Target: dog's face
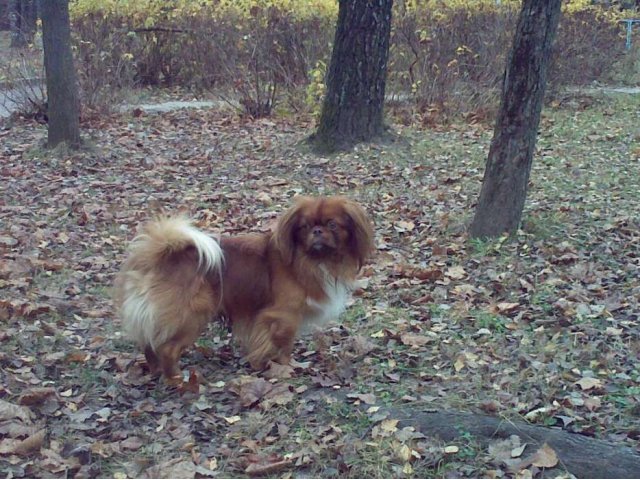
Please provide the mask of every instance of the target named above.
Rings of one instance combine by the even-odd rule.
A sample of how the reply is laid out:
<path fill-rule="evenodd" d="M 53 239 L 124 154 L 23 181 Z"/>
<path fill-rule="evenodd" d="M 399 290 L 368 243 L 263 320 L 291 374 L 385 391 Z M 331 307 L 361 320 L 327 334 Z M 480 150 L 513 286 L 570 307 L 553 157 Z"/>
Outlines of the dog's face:
<path fill-rule="evenodd" d="M 319 198 L 303 197 L 281 218 L 276 231 L 277 243 L 286 262 L 292 263 L 295 257 L 303 255 L 318 262 L 340 261 L 346 257 L 354 259 L 360 267 L 373 248 L 373 231 L 365 212 L 359 205 L 343 197 L 329 197 Z"/>

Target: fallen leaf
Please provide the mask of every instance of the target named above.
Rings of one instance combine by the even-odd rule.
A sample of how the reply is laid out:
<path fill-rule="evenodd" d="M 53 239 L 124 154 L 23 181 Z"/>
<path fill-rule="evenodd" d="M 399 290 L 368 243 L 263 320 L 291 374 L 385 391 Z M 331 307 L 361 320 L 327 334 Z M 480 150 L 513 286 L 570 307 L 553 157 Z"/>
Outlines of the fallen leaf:
<path fill-rule="evenodd" d="M 394 223 L 394 229 L 400 233 L 413 231 L 415 227 L 415 223 L 410 221 L 399 221 Z"/>
<path fill-rule="evenodd" d="M 376 402 L 376 397 L 374 394 L 370 393 L 366 394 L 362 394 L 350 393 L 351 394 L 347 394 L 347 398 L 359 400 L 366 404 L 370 405 L 374 405 Z"/>
<path fill-rule="evenodd" d="M 498 313 L 510 313 L 516 310 L 520 305 L 519 303 L 501 302 L 496 305 Z"/>
<path fill-rule="evenodd" d="M 223 417 L 225 421 L 231 425 L 232 425 L 235 423 L 236 423 L 241 420 L 241 417 L 236 415 L 237 416 Z"/>
<path fill-rule="evenodd" d="M 242 406 L 249 407 L 259 401 L 269 392 L 273 389 L 273 384 L 262 378 L 250 377 L 243 377 L 230 383 L 230 389 L 239 396 Z"/>
<path fill-rule="evenodd" d="M 254 477 L 268 475 L 282 470 L 291 465 L 291 460 L 275 456 L 270 456 L 266 458 L 258 457 L 245 468 L 245 473 Z"/>
<path fill-rule="evenodd" d="M 289 365 L 284 365 L 273 361 L 269 362 L 269 366 L 267 370 L 263 374 L 264 377 L 268 379 L 282 379 L 291 378 L 294 371 L 293 366 Z"/>
<path fill-rule="evenodd" d="M 260 403 L 260 407 L 266 410 L 270 409 L 273 405 L 285 405 L 291 402 L 295 397 L 292 387 L 288 384 L 284 383 L 277 383 L 273 388 L 266 393 Z"/>
<path fill-rule="evenodd" d="M 424 345 L 433 340 L 432 338 L 422 335 L 411 333 L 404 333 L 400 335 L 400 339 L 403 344 L 413 347 L 419 347 Z"/>
<path fill-rule="evenodd" d="M 121 441 L 120 445 L 123 450 L 130 450 L 134 451 L 140 449 L 146 442 L 139 437 L 135 436 L 131 436 L 126 439 Z"/>
<path fill-rule="evenodd" d="M 33 414 L 28 408 L 22 407 L 0 399 L 0 421 L 7 420 L 14 418 L 18 418 L 24 422 L 30 425 Z"/>
<path fill-rule="evenodd" d="M 585 400 L 583 405 L 591 411 L 592 411 L 596 410 L 601 407 L 601 399 L 598 397 L 591 397 L 586 399 Z"/>
<path fill-rule="evenodd" d="M 38 450 L 43 446 L 45 438 L 46 433 L 46 429 L 42 429 L 15 444 L 12 454 L 13 453 L 20 455 L 28 455 Z"/>
<path fill-rule="evenodd" d="M 462 370 L 465 366 L 466 362 L 466 357 L 463 355 L 458 355 L 455 362 L 454 363 L 454 369 L 458 372 Z"/>
<path fill-rule="evenodd" d="M 465 277 L 466 277 L 467 274 L 463 266 L 454 266 L 449 268 L 445 271 L 445 276 L 455 280 L 459 280 Z"/>
<path fill-rule="evenodd" d="M 35 387 L 24 390 L 18 399 L 18 403 L 21 405 L 37 405 L 42 403 L 50 396 L 55 394 L 55 388 L 51 387 Z"/>
<path fill-rule="evenodd" d="M 575 382 L 578 386 L 579 385 L 582 390 L 587 390 L 595 388 L 598 388 L 602 386 L 602 383 L 600 379 L 588 377 L 585 377 Z"/>
<path fill-rule="evenodd" d="M 531 458 L 530 463 L 532 465 L 541 468 L 550 468 L 555 467 L 558 463 L 558 458 L 556 452 L 546 443 L 536 452 L 535 452 Z"/>
<path fill-rule="evenodd" d="M 396 431 L 399 420 L 395 419 L 385 419 L 387 420 L 383 420 L 380 424 L 380 427 L 383 431 L 392 433 Z"/>
<path fill-rule="evenodd" d="M 516 458 L 521 456 L 525 449 L 527 445 L 526 443 L 525 443 L 520 446 L 516 447 L 511 450 L 510 455 L 512 458 Z"/>
<path fill-rule="evenodd" d="M 401 444 L 396 450 L 396 455 L 398 459 L 404 462 L 408 462 L 411 459 L 412 455 L 412 451 L 410 447 L 409 447 L 405 444 Z"/>
<path fill-rule="evenodd" d="M 167 461 L 149 468 L 145 471 L 147 478 L 176 479 L 195 478 L 196 470 L 196 466 L 191 460 L 175 459 Z"/>

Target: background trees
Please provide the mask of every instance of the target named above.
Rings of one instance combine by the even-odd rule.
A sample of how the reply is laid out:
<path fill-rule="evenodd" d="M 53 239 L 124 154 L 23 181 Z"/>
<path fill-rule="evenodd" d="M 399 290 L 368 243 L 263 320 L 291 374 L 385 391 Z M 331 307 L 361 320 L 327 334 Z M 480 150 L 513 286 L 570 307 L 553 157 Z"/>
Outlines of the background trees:
<path fill-rule="evenodd" d="M 79 105 L 78 90 L 71 48 L 68 0 L 47 0 L 42 3 L 43 42 L 48 102 L 48 147 L 54 147 L 62 142 L 67 142 L 72 148 L 80 145 L 79 119 Z"/>
<path fill-rule="evenodd" d="M 36 25 L 38 5 L 38 0 L 8 0 L 8 11 L 9 23 L 11 34 L 11 47 L 23 47 L 31 42 L 36 31 Z"/>
<path fill-rule="evenodd" d="M 384 130 L 383 113 L 391 26 L 392 0 L 339 0 L 339 11 L 331 60 L 327 75 L 327 88 L 317 131 L 311 140 L 319 151 L 332 151 L 353 145 L 354 143 L 371 140 L 382 135 Z"/>
<path fill-rule="evenodd" d="M 471 237 L 493 237 L 506 233 L 512 233 L 518 228 L 523 210 L 546 84 L 547 69 L 551 53 L 551 48 L 560 16 L 561 0 L 524 0 L 520 14 L 513 43 L 506 67 L 500 107 L 488 158 L 480 196 L 470 231 Z"/>

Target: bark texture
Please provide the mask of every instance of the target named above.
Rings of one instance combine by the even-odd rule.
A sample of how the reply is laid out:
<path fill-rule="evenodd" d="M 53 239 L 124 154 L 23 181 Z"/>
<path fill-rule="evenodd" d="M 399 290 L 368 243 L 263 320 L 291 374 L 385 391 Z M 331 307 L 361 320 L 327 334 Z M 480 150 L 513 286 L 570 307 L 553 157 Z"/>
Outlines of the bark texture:
<path fill-rule="evenodd" d="M 318 150 L 329 152 L 348 148 L 357 143 L 369 141 L 384 134 L 383 112 L 391 23 L 392 0 L 339 0 L 339 12 L 331 60 L 327 75 L 327 88 L 317 132 L 312 136 L 311 140 Z"/>
<path fill-rule="evenodd" d="M 54 147 L 62 142 L 66 142 L 70 147 L 74 148 L 80 146 L 78 89 L 71 48 L 68 0 L 47 0 L 42 2 L 43 41 L 48 104 L 48 147 Z"/>
<path fill-rule="evenodd" d="M 517 24 L 513 45 L 507 61 L 501 99 L 501 104 L 487 161 L 481 192 L 470 231 L 472 238 L 493 237 L 515 232 L 519 226 L 525 201 L 546 84 L 546 77 L 552 46 L 560 16 L 561 0 L 524 0 Z"/>
<path fill-rule="evenodd" d="M 605 479 L 630 478 L 640 478 L 640 454 L 636 449 L 570 432 L 557 428 L 552 428 L 480 414 L 455 411 L 427 411 L 423 408 L 407 406 L 397 407 L 381 407 L 376 413 L 378 417 L 399 420 L 397 428 L 413 427 L 416 431 L 428 437 L 437 438 L 445 442 L 468 441 L 469 437 L 485 448 L 497 441 L 516 435 L 526 447 L 519 458 L 525 459 L 533 454 L 546 443 L 553 449 L 559 459 L 556 467 L 545 472 L 544 478 L 554 478 L 566 471 L 578 478 L 601 478 Z M 320 399 L 324 396 L 347 403 L 347 391 L 333 392 L 329 395 L 308 390 L 304 397 Z M 363 402 L 360 406 L 353 406 L 365 412 L 372 406 Z"/>
<path fill-rule="evenodd" d="M 559 460 L 558 467 L 563 468 L 578 478 L 640 478 L 640 455 L 631 448 L 564 431 L 564 430 L 532 425 L 522 422 L 514 422 L 489 416 L 458 412 L 421 412 L 421 411 L 392 409 L 389 418 L 400 419 L 399 427 L 412 426 L 424 434 L 437 437 L 446 442 L 454 441 L 465 435 L 470 435 L 481 444 L 486 446 L 496 440 L 508 438 L 516 434 L 527 447 L 521 458 L 525 458 L 546 443 L 556 452 Z"/>

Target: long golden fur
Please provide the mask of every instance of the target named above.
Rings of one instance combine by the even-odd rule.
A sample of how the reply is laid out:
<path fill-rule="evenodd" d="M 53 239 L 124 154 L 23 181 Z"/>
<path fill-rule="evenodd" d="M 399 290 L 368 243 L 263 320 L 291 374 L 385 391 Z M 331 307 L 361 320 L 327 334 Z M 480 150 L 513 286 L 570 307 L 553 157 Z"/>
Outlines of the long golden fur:
<path fill-rule="evenodd" d="M 343 197 L 303 197 L 279 219 L 274 233 L 228 237 L 215 240 L 191 225 L 187 219 L 180 217 L 166 218 L 150 222 L 132 242 L 129 255 L 116 282 L 116 298 L 125 331 L 142 349 L 151 370 L 161 372 L 169 382 L 180 382 L 178 362 L 184 348 L 192 344 L 202 332 L 210 319 L 223 316 L 230 321 L 233 335 L 243 347 L 247 359 L 255 369 L 263 368 L 269 360 L 287 364 L 298 332 L 336 318 L 344 308 L 359 270 L 373 250 L 373 232 L 370 220 L 358 204 Z"/>

